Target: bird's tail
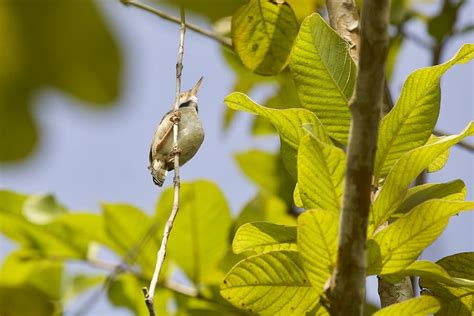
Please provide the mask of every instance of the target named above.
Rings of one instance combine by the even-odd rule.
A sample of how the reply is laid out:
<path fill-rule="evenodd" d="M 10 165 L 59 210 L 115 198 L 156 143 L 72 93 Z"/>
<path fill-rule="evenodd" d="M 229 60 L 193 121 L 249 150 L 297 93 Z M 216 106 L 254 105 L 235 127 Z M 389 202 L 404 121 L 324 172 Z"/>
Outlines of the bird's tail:
<path fill-rule="evenodd" d="M 155 161 L 152 166 L 150 166 L 153 182 L 157 185 L 161 187 L 163 184 L 166 178 L 168 172 L 166 168 L 165 163 L 162 161 Z"/>

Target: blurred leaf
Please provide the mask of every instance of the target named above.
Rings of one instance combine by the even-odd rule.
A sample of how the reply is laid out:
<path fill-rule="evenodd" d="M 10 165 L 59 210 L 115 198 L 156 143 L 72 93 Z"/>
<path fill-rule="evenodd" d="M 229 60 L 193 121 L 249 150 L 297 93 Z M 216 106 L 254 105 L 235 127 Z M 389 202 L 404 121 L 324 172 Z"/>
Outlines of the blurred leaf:
<path fill-rule="evenodd" d="M 266 221 L 278 224 L 287 225 L 294 225 L 296 222 L 295 217 L 290 215 L 288 205 L 279 197 L 262 193 L 259 193 L 246 204 L 234 222 L 234 230 L 243 225 L 243 224 L 260 221 Z"/>
<path fill-rule="evenodd" d="M 344 151 L 332 145 L 323 143 L 311 135 L 307 135 L 302 140 L 298 152 L 298 176 L 299 192 L 303 205 L 306 209 L 317 208 L 338 213 L 342 202 L 342 194 L 346 163 L 346 159 Z"/>
<path fill-rule="evenodd" d="M 105 280 L 105 276 L 103 275 L 78 274 L 73 277 L 65 281 L 64 289 L 62 294 L 64 302 L 70 301 L 74 299 L 88 290 L 99 285 L 102 285 Z"/>
<path fill-rule="evenodd" d="M 0 229 L 5 235 L 13 240 L 18 242 L 25 248 L 33 251 L 42 256 L 52 256 L 64 258 L 86 258 L 89 248 L 89 240 L 80 233 L 72 231 L 67 225 L 63 225 L 61 222 L 64 217 L 75 216 L 70 214 L 57 215 L 57 217 L 47 224 L 36 224 L 29 221 L 23 214 L 24 203 L 29 200 L 26 196 L 7 191 L 0 191 Z M 59 207 L 55 204 L 42 204 L 43 208 L 48 205 L 54 208 Z M 47 213 L 47 209 L 42 209 Z"/>
<path fill-rule="evenodd" d="M 427 290 L 436 298 L 441 302 L 441 310 L 435 315 L 444 316 L 456 315 L 461 316 L 469 316 L 473 314 L 474 290 L 471 288 L 465 288 L 446 286 L 437 282 L 421 277 L 420 280 L 420 287 Z M 451 277 L 464 279 L 474 281 L 474 252 L 467 252 L 453 255 L 443 258 L 437 262 Z"/>
<path fill-rule="evenodd" d="M 381 190 L 373 205 L 369 220 L 369 236 L 379 226 L 383 223 L 397 210 L 406 194 L 409 184 L 434 160 L 441 154 L 466 137 L 474 135 L 474 122 L 472 122 L 459 134 L 446 137 L 433 144 L 422 146 L 412 150 L 405 154 L 395 163 L 387 177 Z"/>
<path fill-rule="evenodd" d="M 12 161 L 24 158 L 31 153 L 37 141 L 37 128 L 31 114 L 32 96 L 41 88 L 48 85 L 62 90 L 94 106 L 108 105 L 117 97 L 119 90 L 119 71 L 121 62 L 116 44 L 99 14 L 94 2 L 89 0 L 80 1 L 45 0 L 40 2 L 8 0 L 0 3 L 0 33 L 2 40 L 0 47 L 0 73 L 0 134 L 4 135 L 0 140 L 0 161 Z"/>
<path fill-rule="evenodd" d="M 428 296 L 423 296 L 414 298 L 398 303 L 391 305 L 380 310 L 374 313 L 373 316 L 396 316 L 400 315 L 421 316 L 427 316 L 437 312 L 440 308 L 440 304 L 436 298 Z"/>
<path fill-rule="evenodd" d="M 344 144 L 347 143 L 351 116 L 349 111 L 348 102 L 352 95 L 356 73 L 356 67 L 349 53 L 347 44 L 324 20 L 319 14 L 314 14 L 304 19 L 290 56 L 290 67 L 293 78 L 297 85 L 299 94 L 303 107 L 314 111 L 332 138 Z"/>
<path fill-rule="evenodd" d="M 395 213 L 400 214 L 406 213 L 416 206 L 431 199 L 457 200 L 461 201 L 465 199 L 467 191 L 464 182 L 461 180 L 455 180 L 447 183 L 432 183 L 416 186 L 408 190 L 404 199 L 398 209 Z"/>
<path fill-rule="evenodd" d="M 125 307 L 134 312 L 134 315 L 139 316 L 149 316 L 148 310 L 144 302 L 143 294 L 141 288 L 148 285 L 137 280 L 136 278 L 129 274 L 120 274 L 109 286 L 107 293 L 109 300 L 115 306 Z M 167 315 L 167 303 L 169 296 L 169 292 L 160 287 L 158 287 L 155 294 L 154 305 L 157 315 Z"/>
<path fill-rule="evenodd" d="M 428 165 L 427 170 L 427 172 L 431 173 L 436 172 L 442 169 L 447 162 L 449 158 L 450 151 L 448 148 L 448 150 L 440 154 L 432 163 Z M 431 144 L 436 142 L 443 138 L 444 137 L 438 137 L 434 135 L 431 135 L 427 142 L 427 144 Z"/>
<path fill-rule="evenodd" d="M 250 0 L 250 2 L 242 7 L 233 15 L 232 24 L 232 40 L 234 48 L 244 65 L 256 73 L 262 75 L 275 75 L 287 66 L 287 60 L 294 40 L 298 31 L 298 24 L 293 11 L 289 5 L 283 1 L 282 2 L 263 0 Z"/>
<path fill-rule="evenodd" d="M 63 271 L 63 266 L 60 262 L 49 259 L 38 258 L 34 253 L 25 250 L 13 252 L 9 254 L 4 261 L 0 271 L 0 284 L 4 286 L 13 287 L 22 287 L 33 288 L 43 293 L 51 300 L 59 300 L 61 296 L 61 282 Z"/>
<path fill-rule="evenodd" d="M 399 35 L 390 39 L 389 49 L 387 54 L 386 65 L 386 77 L 388 81 L 390 81 L 395 70 L 396 70 L 396 66 L 398 61 L 399 54 L 401 50 L 404 40 L 403 36 Z M 393 1 L 390 2 L 393 3 Z"/>
<path fill-rule="evenodd" d="M 321 210 L 307 210 L 298 217 L 298 250 L 303 263 L 303 266 L 310 281 L 316 291 L 321 294 L 326 283 L 330 277 L 336 264 L 338 229 L 338 216 L 332 212 Z"/>
<path fill-rule="evenodd" d="M 23 206 L 23 215 L 31 222 L 37 224 L 45 224 L 52 221 L 55 218 L 60 215 L 67 213 L 66 208 L 57 202 L 54 197 L 50 193 L 45 195 L 32 195 L 28 197 Z"/>
<path fill-rule="evenodd" d="M 287 0 L 286 2 L 291 6 L 297 18 L 297 19 L 300 23 L 308 16 L 317 11 L 318 8 L 322 8 L 325 4 L 325 0 Z"/>
<path fill-rule="evenodd" d="M 168 244 L 167 259 L 175 262 L 197 286 L 202 282 L 212 282 L 223 276 L 216 274 L 217 265 L 229 248 L 229 236 L 232 222 L 229 208 L 223 194 L 215 184 L 208 181 L 201 180 L 189 183 L 181 183 L 179 215 L 174 225 Z M 168 217 L 173 205 L 173 187 L 163 192 L 156 209 L 158 221 L 164 224 Z"/>
<path fill-rule="evenodd" d="M 462 211 L 474 209 L 474 202 L 466 202 L 438 199 L 440 200 L 430 200 L 419 205 L 414 208 L 409 212 L 376 234 L 373 239 L 368 241 L 367 245 L 368 263 L 368 274 L 386 274 L 395 273 L 402 270 L 414 262 L 425 248 L 431 244 L 442 232 L 448 224 L 450 217 Z"/>
<path fill-rule="evenodd" d="M 307 279 L 297 252 L 285 250 L 287 251 L 274 251 L 250 257 L 240 262 L 227 274 L 221 287 L 221 295 L 235 306 L 246 311 L 262 315 L 302 315 L 313 307 L 318 302 L 318 294 Z"/>
<path fill-rule="evenodd" d="M 303 201 L 302 201 L 300 192 L 298 183 L 296 183 L 295 188 L 293 194 L 294 203 L 297 207 L 302 208 L 303 206 Z"/>
<path fill-rule="evenodd" d="M 155 266 L 156 254 L 159 248 L 159 241 L 154 237 L 148 238 L 147 242 L 142 243 L 152 223 L 151 219 L 141 210 L 133 206 L 125 204 L 102 204 L 104 221 L 108 237 L 111 241 L 111 248 L 122 256 L 128 257 L 128 255 L 140 251 L 139 255 L 136 258 L 137 263 L 141 266 L 145 274 L 152 274 Z"/>
<path fill-rule="evenodd" d="M 380 125 L 377 149 L 374 170 L 375 177 L 381 178 L 385 177 L 389 172 L 392 167 L 403 154 L 426 143 L 430 136 L 438 118 L 441 94 L 440 93 L 440 79 L 443 74 L 455 64 L 464 64 L 470 61 L 474 56 L 474 44 L 469 44 L 463 46 L 456 56 L 446 63 L 436 66 L 419 69 L 413 72 L 408 78 L 405 83 L 398 101 L 393 108 L 382 120 Z"/>
<path fill-rule="evenodd" d="M 457 21 L 458 11 L 466 1 L 442 1 L 443 5 L 440 9 L 439 14 L 428 20 L 427 27 L 428 33 L 438 42 L 442 42 L 444 38 L 450 36 L 453 32 Z"/>
<path fill-rule="evenodd" d="M 41 291 L 27 286 L 21 287 L 11 287 L 0 285 L 0 314 L 3 316 L 35 315 L 36 316 L 51 316 L 55 315 L 55 305 L 53 301 Z M 25 302 L 29 302 L 26 305 Z"/>
<path fill-rule="evenodd" d="M 238 163 L 240 168 L 245 175 L 259 186 L 260 190 L 267 193 L 277 195 L 283 198 L 288 204 L 292 204 L 292 193 L 295 183 L 286 170 L 279 154 L 274 154 L 259 150 L 249 150 L 249 151 L 237 153 L 234 157 Z"/>
<path fill-rule="evenodd" d="M 296 250 L 296 226 L 287 226 L 274 224 L 267 222 L 255 222 L 253 223 L 248 223 L 240 226 L 235 235 L 232 246 L 234 253 L 239 254 L 246 252 L 250 252 L 250 254 L 256 254 L 265 253 L 274 250 Z"/>
<path fill-rule="evenodd" d="M 289 71 L 282 71 L 276 78 L 278 82 L 278 89 L 276 93 L 264 102 L 264 106 L 277 109 L 294 108 L 301 108 L 302 106 L 298 96 L 297 88 L 293 80 L 290 75 Z M 272 124 L 267 120 L 261 117 L 262 116 L 257 116 L 254 120 L 252 127 L 252 133 L 255 135 L 265 135 L 277 133 Z"/>

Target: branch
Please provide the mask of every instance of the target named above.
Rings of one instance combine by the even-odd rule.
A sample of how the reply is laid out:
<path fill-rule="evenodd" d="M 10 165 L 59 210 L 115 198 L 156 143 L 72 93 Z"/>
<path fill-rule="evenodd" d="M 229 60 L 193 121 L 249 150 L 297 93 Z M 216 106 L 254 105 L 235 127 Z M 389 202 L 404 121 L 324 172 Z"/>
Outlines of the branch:
<path fill-rule="evenodd" d="M 405 277 L 399 282 L 395 283 L 391 283 L 378 276 L 378 291 L 380 298 L 382 308 L 387 306 L 401 302 L 409 299 L 413 297 L 413 292 L 412 283 L 410 277 Z"/>
<path fill-rule="evenodd" d="M 179 165 L 178 133 L 179 129 L 179 116 L 174 116 L 173 121 L 173 140 L 174 162 L 174 200 L 171 213 L 165 227 L 160 248 L 157 254 L 157 260 L 154 273 L 148 290 L 147 288 L 143 288 L 143 292 L 145 297 L 145 302 L 149 311 L 150 316 L 155 316 L 153 301 L 155 290 L 166 255 L 167 242 L 179 209 L 179 192 L 180 188 Z M 179 105 L 181 85 L 181 78 L 183 66 L 184 40 L 186 28 L 184 7 L 181 7 L 180 12 L 180 38 L 176 68 L 176 95 L 173 109 L 176 113 L 179 109 Z"/>
<path fill-rule="evenodd" d="M 358 75 L 354 94 L 350 104 L 352 120 L 348 149 L 347 169 L 339 231 L 339 239 L 337 263 L 327 293 L 331 315 L 362 315 L 365 298 L 366 269 L 365 250 L 369 211 L 371 203 L 371 192 L 373 169 L 384 90 L 384 75 L 385 63 L 388 47 L 388 40 L 389 0 L 364 0 L 361 21 L 361 30 Z M 342 16 L 347 18 L 349 14 L 346 9 L 350 7 L 355 8 L 354 1 L 338 1 L 339 8 L 347 11 Z M 350 17 L 354 18 L 354 14 L 350 13 Z"/>
<path fill-rule="evenodd" d="M 327 8 L 331 27 L 337 31 L 341 37 L 347 41 L 350 45 L 350 53 L 356 63 L 358 63 L 359 55 L 359 47 L 360 43 L 359 34 L 359 15 L 357 10 L 357 6 L 354 0 L 326 0 Z"/>
<path fill-rule="evenodd" d="M 176 23 L 181 24 L 180 19 L 169 15 L 157 9 L 142 3 L 136 0 L 120 0 L 125 6 L 131 5 L 149 12 L 154 14 L 168 21 Z M 204 36 L 216 41 L 224 46 L 232 49 L 232 45 L 230 39 L 210 31 L 203 29 L 196 25 L 190 23 L 186 23 L 186 28 L 196 32 Z"/>

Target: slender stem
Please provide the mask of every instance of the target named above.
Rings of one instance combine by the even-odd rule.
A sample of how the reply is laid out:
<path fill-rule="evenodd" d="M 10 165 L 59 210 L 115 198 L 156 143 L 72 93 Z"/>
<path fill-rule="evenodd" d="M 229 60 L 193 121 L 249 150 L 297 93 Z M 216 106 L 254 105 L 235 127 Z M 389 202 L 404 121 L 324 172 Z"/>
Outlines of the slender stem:
<path fill-rule="evenodd" d="M 154 14 L 168 21 L 180 24 L 181 23 L 180 19 L 169 15 L 155 8 L 142 3 L 136 0 L 119 0 L 125 5 L 129 5 L 134 6 Z M 229 48 L 233 48 L 230 39 L 210 31 L 206 30 L 195 25 L 190 23 L 186 23 L 186 28 L 218 42 L 223 45 Z"/>
<path fill-rule="evenodd" d="M 384 74 L 385 64 L 388 47 L 388 28 L 389 0 L 364 0 L 360 23 L 360 41 L 358 74 L 355 91 L 350 104 L 352 119 L 348 149 L 347 170 L 344 190 L 343 203 L 339 228 L 339 239 L 337 263 L 327 294 L 329 301 L 329 308 L 331 315 L 362 315 L 365 298 L 366 269 L 365 250 L 369 212 L 371 203 L 372 187 L 372 179 L 379 124 L 383 102 L 384 86 Z M 347 1 L 342 0 L 342 7 L 347 7 Z"/>
<path fill-rule="evenodd" d="M 166 255 L 166 249 L 169 236 L 179 209 L 179 194 L 180 188 L 179 165 L 178 133 L 179 131 L 179 117 L 177 114 L 173 119 L 174 124 L 173 129 L 174 164 L 174 200 L 171 213 L 165 227 L 160 248 L 157 255 L 157 260 L 154 273 L 149 288 L 149 292 L 146 288 L 142 289 L 145 296 L 145 300 L 150 316 L 154 316 L 155 314 L 153 300 L 155 291 L 164 262 Z M 176 66 L 176 95 L 173 109 L 176 113 L 179 109 L 179 105 L 181 86 L 181 79 L 183 66 L 184 42 L 186 28 L 184 7 L 181 7 L 180 12 L 180 37 L 177 61 Z"/>

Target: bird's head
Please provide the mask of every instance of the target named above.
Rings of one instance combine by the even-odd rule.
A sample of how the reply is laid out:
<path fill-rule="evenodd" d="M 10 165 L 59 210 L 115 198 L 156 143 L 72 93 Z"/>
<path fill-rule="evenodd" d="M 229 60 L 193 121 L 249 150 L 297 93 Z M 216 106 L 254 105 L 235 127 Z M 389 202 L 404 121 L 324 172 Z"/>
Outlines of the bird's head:
<path fill-rule="evenodd" d="M 202 76 L 194 86 L 193 88 L 180 94 L 179 106 L 180 108 L 189 107 L 194 107 L 198 112 L 198 101 L 197 94 L 198 92 L 203 79 L 203 77 Z"/>

